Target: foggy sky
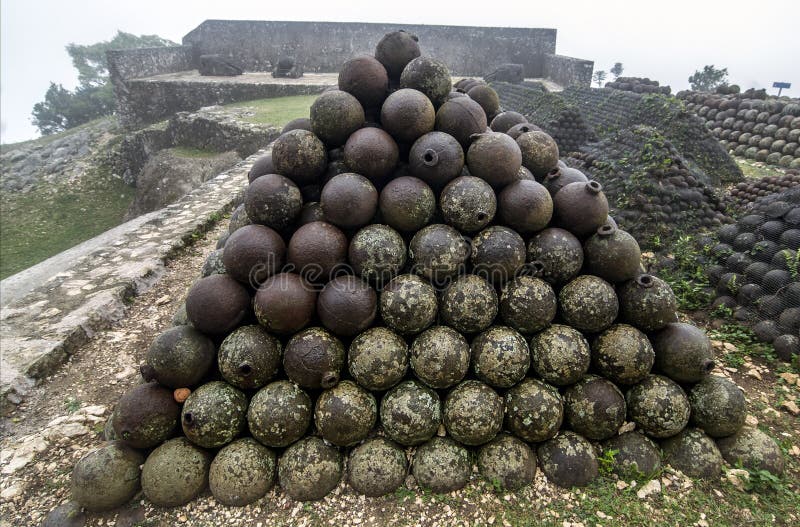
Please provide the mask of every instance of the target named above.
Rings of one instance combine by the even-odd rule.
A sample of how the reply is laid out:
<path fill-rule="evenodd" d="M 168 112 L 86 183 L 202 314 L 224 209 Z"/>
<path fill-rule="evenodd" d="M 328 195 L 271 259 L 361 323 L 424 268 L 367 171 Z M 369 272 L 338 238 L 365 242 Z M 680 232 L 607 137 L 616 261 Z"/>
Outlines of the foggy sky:
<path fill-rule="evenodd" d="M 773 94 L 772 81 L 792 82 L 793 88 L 782 93 L 796 97 L 800 94 L 800 62 L 799 43 L 800 0 L 764 1 L 752 4 L 695 0 L 623 1 L 584 1 L 408 0 L 394 2 L 313 0 L 251 1 L 223 0 L 109 2 L 100 0 L 3 0 L 0 9 L 0 141 L 7 143 L 29 139 L 38 135 L 29 118 L 33 105 L 42 100 L 51 80 L 72 90 L 77 83 L 77 75 L 64 48 L 68 43 L 89 44 L 112 38 L 117 30 L 138 34 L 156 34 L 179 43 L 184 35 L 207 19 L 339 21 L 522 27 L 549 27 L 558 29 L 557 53 L 595 61 L 595 69 L 609 70 L 615 61 L 624 63 L 624 76 L 646 76 L 672 86 L 674 92 L 688 87 L 687 76 L 707 63 L 728 68 L 730 82 L 739 84 L 744 89 L 765 87 Z"/>

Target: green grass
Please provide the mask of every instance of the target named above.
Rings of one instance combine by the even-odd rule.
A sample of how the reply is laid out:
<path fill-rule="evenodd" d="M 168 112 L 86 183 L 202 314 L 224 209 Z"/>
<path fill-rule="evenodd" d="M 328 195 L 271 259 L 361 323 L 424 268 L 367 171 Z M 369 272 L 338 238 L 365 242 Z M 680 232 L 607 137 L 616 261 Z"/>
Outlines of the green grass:
<path fill-rule="evenodd" d="M 309 110 L 312 103 L 317 97 L 317 95 L 304 95 L 300 96 L 293 96 L 265 99 L 234 103 L 224 106 L 227 108 L 245 108 L 254 110 L 256 115 L 244 118 L 243 120 L 254 124 L 270 124 L 278 127 L 282 127 L 290 121 L 297 118 L 309 116 Z"/>
<path fill-rule="evenodd" d="M 179 146 L 172 148 L 168 150 L 178 157 L 189 158 L 209 158 L 214 157 L 221 154 L 217 152 L 190 147 Z"/>
<path fill-rule="evenodd" d="M 758 179 L 769 176 L 779 176 L 784 174 L 783 171 L 774 166 L 743 159 L 739 158 L 733 158 L 739 166 L 746 178 L 753 178 Z"/>

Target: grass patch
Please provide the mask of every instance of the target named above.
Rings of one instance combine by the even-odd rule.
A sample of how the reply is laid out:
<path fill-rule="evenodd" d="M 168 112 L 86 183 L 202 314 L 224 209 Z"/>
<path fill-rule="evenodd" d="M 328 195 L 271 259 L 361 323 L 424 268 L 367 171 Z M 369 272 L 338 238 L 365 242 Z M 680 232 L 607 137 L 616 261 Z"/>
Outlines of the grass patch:
<path fill-rule="evenodd" d="M 707 308 L 712 299 L 708 290 L 710 285 L 705 269 L 708 264 L 710 256 L 706 252 L 708 248 L 698 248 L 695 238 L 686 234 L 676 240 L 671 251 L 675 260 L 675 268 L 659 270 L 658 276 L 670 285 L 677 299 L 679 309 L 683 311 L 692 311 Z"/>
<path fill-rule="evenodd" d="M 254 124 L 270 124 L 281 128 L 290 121 L 297 118 L 309 116 L 309 108 L 318 95 L 300 95 L 240 102 L 225 105 L 226 108 L 247 109 L 254 111 L 254 115 L 241 119 Z"/>
<path fill-rule="evenodd" d="M 176 156 L 186 158 L 211 158 L 220 155 L 220 153 L 212 151 L 189 147 L 178 146 L 168 149 Z"/>
<path fill-rule="evenodd" d="M 739 167 L 746 178 L 760 179 L 769 176 L 780 176 L 784 174 L 784 172 L 775 166 L 762 163 L 757 163 L 753 161 L 739 158 L 734 158 Z"/>

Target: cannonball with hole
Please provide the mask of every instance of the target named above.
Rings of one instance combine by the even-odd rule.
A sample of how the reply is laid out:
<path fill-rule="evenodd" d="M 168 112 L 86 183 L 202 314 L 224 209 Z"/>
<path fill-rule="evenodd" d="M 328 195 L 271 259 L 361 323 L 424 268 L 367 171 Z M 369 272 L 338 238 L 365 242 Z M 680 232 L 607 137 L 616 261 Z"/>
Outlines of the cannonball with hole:
<path fill-rule="evenodd" d="M 652 336 L 651 340 L 655 353 L 655 367 L 676 382 L 689 383 L 701 381 L 715 366 L 713 358 L 713 350 L 710 340 L 703 330 L 695 326 L 684 323 L 670 323 Z"/>
<path fill-rule="evenodd" d="M 462 232 L 469 233 L 479 231 L 491 222 L 497 210 L 497 202 L 495 194 L 490 185 L 483 180 L 473 176 L 461 176 L 451 181 L 443 190 L 440 196 L 440 208 L 445 222 Z"/>
<path fill-rule="evenodd" d="M 414 142 L 409 153 L 409 168 L 412 175 L 419 178 L 436 190 L 440 189 L 459 175 L 464 167 L 465 159 L 463 148 L 456 138 L 449 134 L 441 131 L 433 131 L 423 135 Z"/>
<path fill-rule="evenodd" d="M 191 393 L 183 405 L 181 421 L 184 433 L 190 441 L 204 448 L 217 448 L 229 443 L 239 435 L 245 426 L 248 403 L 247 398 L 243 392 L 222 381 L 212 381 L 201 386 Z"/>
<path fill-rule="evenodd" d="M 641 274 L 635 278 L 621 285 L 617 290 L 620 307 L 621 319 L 644 331 L 653 331 L 661 329 L 673 322 L 677 322 L 677 301 L 669 284 L 657 277 L 649 274 Z"/>
<path fill-rule="evenodd" d="M 279 340 L 267 332 L 262 326 L 256 325 L 238 327 L 225 338 L 219 348 L 218 365 L 221 374 L 228 383 L 240 389 L 257 389 L 265 385 L 278 371 L 281 364 L 282 346 Z"/>
<path fill-rule="evenodd" d="M 304 388 L 317 389 L 321 388 L 326 389 L 334 386 L 339 382 L 341 370 L 345 360 L 345 348 L 339 340 L 325 329 L 317 327 L 312 327 L 296 333 L 286 344 L 283 361 L 284 370 L 289 379 Z"/>

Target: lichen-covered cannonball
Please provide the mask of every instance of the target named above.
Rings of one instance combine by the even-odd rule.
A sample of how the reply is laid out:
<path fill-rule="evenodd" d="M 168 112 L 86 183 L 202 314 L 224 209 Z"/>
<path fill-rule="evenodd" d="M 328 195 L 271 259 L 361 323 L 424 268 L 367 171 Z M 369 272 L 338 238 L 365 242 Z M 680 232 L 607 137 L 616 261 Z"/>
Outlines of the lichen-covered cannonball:
<path fill-rule="evenodd" d="M 304 435 L 311 421 L 312 413 L 312 403 L 310 397 L 298 386 L 290 381 L 280 380 L 269 384 L 257 392 L 252 398 L 247 413 L 247 419 L 250 432 L 259 442 L 269 447 L 284 447 L 296 441 Z"/>
<path fill-rule="evenodd" d="M 440 389 L 449 388 L 463 379 L 467 373 L 469 367 L 470 355 L 469 345 L 464 337 L 452 328 L 445 326 L 435 326 L 428 329 L 415 338 L 411 346 L 410 365 L 417 378 L 432 388 Z"/>
<path fill-rule="evenodd" d="M 482 179 L 472 176 L 460 176 L 447 184 L 440 196 L 440 206 L 443 217 L 446 223 L 465 233 L 472 233 L 480 230 L 492 221 L 497 210 L 497 202 L 495 194 L 490 185 Z"/>
<path fill-rule="evenodd" d="M 515 277 L 525 264 L 526 254 L 526 248 L 523 238 L 513 230 L 502 226 L 492 226 L 482 231 L 472 239 L 472 246 L 471 259 L 473 266 L 473 274 L 484 277 L 492 284 L 503 284 Z"/>
<path fill-rule="evenodd" d="M 326 183 L 321 192 L 320 201 L 324 216 L 326 221 L 332 224 L 345 229 L 361 227 L 370 223 L 374 217 L 378 204 L 378 193 L 374 185 L 366 177 L 353 173 L 343 173 L 333 177 Z"/>
<path fill-rule="evenodd" d="M 518 437 L 528 442 L 540 442 L 555 436 L 561 426 L 564 412 L 563 399 L 556 388 L 537 379 L 527 378 L 507 391 L 505 395 L 505 425 L 508 430 Z"/>
<path fill-rule="evenodd" d="M 413 335 L 427 328 L 436 320 L 438 309 L 438 303 L 434 288 L 416 275 L 405 274 L 396 277 L 387 284 L 381 292 L 379 300 L 381 319 L 390 327 L 399 333 L 405 335 Z"/>
<path fill-rule="evenodd" d="M 559 155 L 559 151 L 558 146 L 551 136 L 541 131 L 531 131 L 519 135 L 516 139 L 522 154 L 522 165 L 533 173 L 537 178 L 543 178 L 550 171 L 557 166 Z"/>
<path fill-rule="evenodd" d="M 744 392 L 735 383 L 723 377 L 713 375 L 709 375 L 692 387 L 689 393 L 689 400 L 691 408 L 691 422 L 710 436 L 715 438 L 729 436 L 737 432 L 744 424 L 747 412 L 746 402 Z"/>
<path fill-rule="evenodd" d="M 159 384 L 171 388 L 177 388 L 193 386 L 199 382 L 206 374 L 213 363 L 215 352 L 215 348 L 212 341 L 192 327 L 183 325 L 170 328 L 154 339 L 148 350 L 145 363 L 145 367 L 150 373 L 146 376 L 146 380 L 155 379 Z"/>
<path fill-rule="evenodd" d="M 523 336 L 513 329 L 503 326 L 493 326 L 476 337 L 471 344 L 471 357 L 472 367 L 477 378 L 496 388 L 509 388 L 524 378 L 530 366 L 530 354 L 528 346 Z"/>
<path fill-rule="evenodd" d="M 373 395 L 351 381 L 342 381 L 332 388 L 324 391 L 317 400 L 315 410 L 315 423 L 322 437 L 335 445 L 344 447 L 351 446 L 365 439 L 374 425 L 377 418 L 377 404 Z"/>
<path fill-rule="evenodd" d="M 468 450 L 448 437 L 436 437 L 416 449 L 412 463 L 412 472 L 419 486 L 434 493 L 445 493 L 454 491 L 464 487 L 468 483 L 472 469 Z"/>
<path fill-rule="evenodd" d="M 210 465 L 209 478 L 210 489 L 216 500 L 225 505 L 232 506 L 243 506 L 253 502 L 264 496 L 274 484 L 276 473 L 276 454 L 250 437 L 236 440 L 219 451 Z"/>
<path fill-rule="evenodd" d="M 435 435 L 441 422 L 441 404 L 438 394 L 433 390 L 416 381 L 412 380 L 403 382 L 391 389 L 382 399 L 379 412 L 382 428 L 388 437 L 404 446 L 414 446 L 425 442 Z"/>
<path fill-rule="evenodd" d="M 224 248 L 219 248 L 210 253 L 204 262 L 201 271 L 201 277 L 206 277 L 215 274 L 224 274 L 227 272 L 223 261 Z M 227 243 L 227 238 L 225 240 Z"/>
<path fill-rule="evenodd" d="M 676 313 L 677 307 L 677 302 L 671 287 L 664 281 L 652 275 L 646 274 L 641 274 L 633 280 L 628 281 L 618 288 L 618 295 L 621 319 L 643 331 L 654 331 L 664 328 L 667 324 L 677 321 Z"/>
<path fill-rule="evenodd" d="M 455 281 L 446 289 L 442 295 L 440 314 L 444 323 L 463 333 L 473 333 L 485 330 L 492 322 L 498 313 L 498 301 L 497 294 L 493 286 L 479 276 L 470 274 L 462 276 Z"/>
<path fill-rule="evenodd" d="M 491 387 L 479 381 L 473 380 L 468 380 L 461 383 L 449 392 L 444 404 L 443 420 L 449 435 L 461 443 L 472 446 L 483 444 L 493 439 L 502 428 L 504 415 L 503 400 Z"/>
<path fill-rule="evenodd" d="M 558 228 L 547 228 L 534 235 L 528 243 L 528 254 L 527 258 L 529 262 L 539 262 L 542 266 L 542 278 L 550 283 L 557 285 L 564 284 L 578 275 L 583 265 L 584 257 L 581 242 L 573 234 L 566 230 Z"/>
<path fill-rule="evenodd" d="M 592 344 L 592 365 L 601 375 L 618 384 L 634 384 L 644 379 L 650 372 L 655 360 L 655 354 L 651 344 L 646 335 L 632 326 L 625 324 L 614 324 L 595 338 Z"/>
<path fill-rule="evenodd" d="M 502 434 L 481 448 L 478 454 L 477 461 L 479 471 L 483 478 L 493 485 L 497 485 L 504 490 L 513 491 L 531 484 L 536 474 L 537 462 L 536 454 L 526 443 L 509 434 Z"/>
<path fill-rule="evenodd" d="M 557 312 L 557 299 L 552 287 L 548 283 L 541 279 L 528 276 L 521 276 L 514 279 L 503 287 L 499 302 L 499 313 L 502 320 L 508 325 L 523 334 L 530 334 L 542 330 L 552 322 Z"/>
<path fill-rule="evenodd" d="M 219 274 L 202 278 L 193 284 L 188 293 L 185 301 L 187 316 L 193 327 L 204 334 L 217 335 L 227 334 L 239 324 L 248 312 L 250 308 L 250 297 L 246 289 L 234 279 L 226 275 Z"/>
<path fill-rule="evenodd" d="M 338 276 L 326 284 L 318 296 L 317 305 L 317 313 L 323 326 L 335 334 L 348 337 L 353 336 L 369 327 L 377 315 L 377 294 L 373 288 L 363 280 L 351 275 Z"/>
<path fill-rule="evenodd" d="M 567 324 L 579 330 L 593 333 L 601 331 L 609 327 L 617 317 L 619 306 L 618 300 L 613 286 L 601 278 L 590 275 L 582 275 L 572 280 L 563 287 L 559 294 L 559 304 L 563 318 Z"/>
<path fill-rule="evenodd" d="M 415 89 L 421 92 L 429 98 L 435 107 L 440 106 L 451 91 L 451 74 L 445 63 L 425 56 L 420 56 L 410 61 L 403 69 L 400 78 L 400 84 L 401 88 Z"/>
<path fill-rule="evenodd" d="M 225 380 L 230 384 L 241 389 L 256 389 L 265 385 L 277 372 L 281 364 L 281 344 L 279 340 L 267 332 L 263 327 L 256 325 L 251 325 L 238 328 L 225 338 L 219 348 L 218 359 L 219 370 Z"/>
<path fill-rule="evenodd" d="M 149 455 L 142 468 L 141 481 L 143 491 L 148 500 L 158 507 L 174 507 L 186 504 L 199 496 L 207 488 L 211 456 L 208 452 L 193 444 L 184 436 L 167 441 L 158 447 Z"/>
<path fill-rule="evenodd" d="M 754 470 L 765 470 L 770 472 L 774 475 L 779 476 L 783 473 L 785 466 L 785 460 L 780 447 L 770 436 L 755 427 L 743 426 L 739 431 L 732 435 L 724 438 L 719 438 L 716 442 L 721 454 L 727 462 L 733 466 L 740 464 L 747 469 Z"/>
<path fill-rule="evenodd" d="M 659 448 L 653 441 L 643 434 L 637 431 L 630 431 L 611 438 L 602 443 L 603 452 L 615 450 L 613 472 L 623 477 L 637 476 L 642 475 L 648 476 L 656 473 L 661 468 L 661 452 Z"/>
<path fill-rule="evenodd" d="M 677 434 L 688 424 L 690 413 L 690 407 L 688 398 L 680 386 L 668 378 L 660 375 L 650 375 L 629 389 L 626 394 L 626 401 L 629 419 L 635 422 L 637 426 L 648 435 L 655 438 L 666 438 Z"/>
<path fill-rule="evenodd" d="M 564 392 L 565 415 L 566 421 L 570 429 L 591 440 L 599 441 L 614 436 L 625 421 L 626 413 L 625 399 L 621 391 L 610 381 L 594 375 L 588 375 L 570 387 Z"/>
<path fill-rule="evenodd" d="M 570 431 L 563 431 L 558 436 L 545 442 L 538 447 L 537 452 L 541 469 L 548 479 L 557 485 L 565 488 L 585 486 L 598 476 L 598 463 L 596 453 L 591 443 L 580 435 Z"/>
<path fill-rule="evenodd" d="M 255 179 L 248 187 L 245 193 L 244 203 L 247 216 L 254 222 L 280 231 L 291 225 L 300 213 L 303 203 L 301 192 L 297 185 L 288 178 L 277 174 L 268 174 Z"/>
<path fill-rule="evenodd" d="M 253 224 L 253 222 L 247 215 L 244 203 L 235 208 L 231 214 L 228 233 L 231 234 L 243 226 Z"/>
<path fill-rule="evenodd" d="M 284 352 L 283 366 L 286 374 L 292 381 L 305 388 L 315 389 L 334 387 L 340 378 L 340 374 L 345 358 L 345 349 L 341 341 L 324 329 L 316 327 L 304 330 L 294 335 L 287 343 Z"/>
<path fill-rule="evenodd" d="M 314 183 L 325 171 L 327 163 L 327 152 L 323 143 L 314 133 L 306 130 L 296 129 L 283 134 L 274 141 L 271 155 L 274 166 L 275 172 L 287 177 L 300 186 Z"/>
<path fill-rule="evenodd" d="M 213 381 L 196 388 L 184 403 L 182 413 L 182 425 L 184 433 L 188 439 L 199 446 L 206 448 L 217 448 L 230 442 L 239 435 L 245 426 L 248 403 L 247 398 L 243 392 L 222 381 Z"/>
<path fill-rule="evenodd" d="M 384 391 L 399 383 L 406 374 L 409 364 L 409 352 L 407 342 L 396 333 L 387 328 L 381 327 L 371 328 L 355 337 L 350 345 L 348 352 L 348 370 L 358 384 L 371 391 Z"/>
<path fill-rule="evenodd" d="M 378 437 L 366 441 L 352 450 L 348 459 L 347 476 L 349 485 L 360 494 L 372 497 L 380 496 L 392 493 L 404 483 L 408 470 L 408 464 L 405 451 L 395 443 L 385 438 Z"/>
<path fill-rule="evenodd" d="M 311 128 L 315 135 L 325 143 L 328 148 L 333 148 L 344 145 L 350 135 L 363 126 L 365 119 L 364 109 L 356 97 L 344 91 L 338 90 L 330 90 L 324 92 L 314 100 L 310 108 Z"/>
<path fill-rule="evenodd" d="M 71 497 L 87 510 L 94 511 L 110 510 L 126 504 L 140 489 L 140 466 L 146 461 L 143 455 L 121 441 L 113 441 L 86 454 L 76 464 L 71 475 Z"/>
<path fill-rule="evenodd" d="M 439 224 L 432 224 L 423 228 L 416 233 L 410 242 L 408 255 L 414 271 L 432 282 L 440 282 L 458 275 L 470 254 L 470 247 L 459 232 L 449 225 Z"/>
<path fill-rule="evenodd" d="M 278 479 L 283 490 L 293 499 L 299 501 L 313 501 L 322 499 L 338 485 L 343 474 L 343 458 L 336 447 L 326 445 L 322 439 L 317 437 L 307 437 L 288 447 L 281 456 L 278 463 Z"/>
<path fill-rule="evenodd" d="M 174 400 L 172 390 L 163 387 L 154 382 L 136 386 L 125 392 L 117 404 L 114 411 L 114 429 L 118 437 L 134 448 L 143 449 L 155 447 L 170 437 L 177 426 L 181 408 Z"/>
<path fill-rule="evenodd" d="M 557 386 L 565 386 L 577 382 L 589 369 L 591 357 L 589 345 L 583 335 L 575 329 L 569 326 L 558 324 L 553 325 L 533 336 L 530 343 L 532 370 L 544 380 Z"/>
<path fill-rule="evenodd" d="M 662 441 L 661 445 L 664 455 L 665 462 L 678 470 L 691 477 L 708 479 L 718 477 L 722 471 L 723 458 L 713 439 L 706 435 L 702 430 L 694 428 L 686 428 L 676 435 Z"/>
<path fill-rule="evenodd" d="M 387 225 L 373 224 L 361 228 L 353 237 L 350 243 L 348 257 L 354 271 L 364 279 L 372 283 L 385 284 L 400 272 L 406 261 L 406 247 L 402 235 Z"/>
<path fill-rule="evenodd" d="M 414 232 L 427 225 L 435 213 L 436 205 L 436 198 L 431 188 L 419 178 L 408 176 L 401 176 L 390 181 L 382 190 L 379 197 L 379 208 L 383 221 L 395 229 L 405 232 Z"/>
<path fill-rule="evenodd" d="M 702 329 L 687 323 L 670 323 L 652 336 L 651 340 L 655 354 L 655 364 L 656 368 L 675 381 L 685 383 L 699 382 L 716 366 L 713 357 L 713 349 L 709 338 Z"/>
<path fill-rule="evenodd" d="M 300 330 L 309 324 L 316 311 L 317 294 L 312 285 L 302 277 L 294 273 L 279 273 L 267 279 L 259 288 L 254 297 L 253 304 L 255 315 L 259 323 L 272 333 L 283 335 L 290 334 Z"/>

